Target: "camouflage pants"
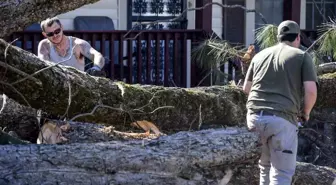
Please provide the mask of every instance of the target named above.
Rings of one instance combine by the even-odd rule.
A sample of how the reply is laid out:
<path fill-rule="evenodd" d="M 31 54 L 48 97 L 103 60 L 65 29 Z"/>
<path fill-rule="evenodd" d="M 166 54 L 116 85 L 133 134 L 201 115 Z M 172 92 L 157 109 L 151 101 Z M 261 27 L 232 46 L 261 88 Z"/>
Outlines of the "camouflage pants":
<path fill-rule="evenodd" d="M 255 131 L 259 134 L 262 146 L 262 153 L 259 161 L 260 175 L 260 185 L 290 185 L 296 168 L 296 161 L 298 141 L 298 129 L 295 125 L 288 121 L 280 117 L 274 115 L 266 114 L 262 111 L 258 114 L 252 113 L 248 110 L 247 117 L 247 126 L 251 131 Z"/>

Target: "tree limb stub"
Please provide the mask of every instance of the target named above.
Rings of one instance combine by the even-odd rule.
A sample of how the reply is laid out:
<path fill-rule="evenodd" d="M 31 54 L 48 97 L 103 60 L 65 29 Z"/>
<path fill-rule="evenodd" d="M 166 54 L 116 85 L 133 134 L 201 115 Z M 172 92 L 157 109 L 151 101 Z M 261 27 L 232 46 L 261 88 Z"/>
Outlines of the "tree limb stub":
<path fill-rule="evenodd" d="M 16 31 L 21 31 L 31 24 L 39 22 L 49 17 L 57 16 L 58 15 L 81 7 L 87 4 L 98 2 L 98 0 L 78 0 L 74 1 L 58 0 L 9 0 L 5 1 L 0 1 L 0 28 L 1 26 L 0 34 L 0 38 L 4 38 L 12 33 Z"/>
<path fill-rule="evenodd" d="M 68 87 L 66 75 L 70 77 L 71 91 L 73 92 L 70 106 L 68 114 L 68 120 L 79 114 L 90 113 L 96 105 L 103 105 L 94 112 L 93 115 L 82 117 L 73 121 L 102 123 L 115 126 L 120 131 L 120 125 L 125 125 L 125 118 L 127 123 L 133 122 L 130 115 L 136 120 L 146 119 L 153 122 L 158 125 L 160 129 L 183 130 L 188 130 L 197 126 L 199 118 L 199 107 L 202 106 L 202 112 L 207 112 L 201 116 L 204 124 L 216 120 L 221 120 L 222 125 L 230 126 L 243 124 L 245 112 L 245 107 L 244 103 L 235 103 L 240 101 L 243 102 L 247 98 L 241 89 L 227 86 L 223 87 L 185 88 L 170 88 L 158 86 L 146 85 L 131 85 L 120 82 L 114 82 L 106 78 L 94 77 L 70 67 L 59 65 L 46 70 L 33 76 L 42 82 L 41 86 L 29 78 L 22 82 L 14 84 L 14 87 L 23 94 L 31 106 L 36 109 L 40 109 L 55 116 L 63 115 L 68 105 Z M 20 70 L 27 74 L 31 74 L 53 64 L 39 60 L 35 55 L 14 46 L 9 46 L 7 54 L 7 64 Z M 9 84 L 19 80 L 23 78 L 22 73 L 19 74 L 12 70 L 7 70 L 5 76 Z M 26 105 L 20 96 L 11 89 L 5 87 L 0 90 L 22 105 Z M 4 51 L 9 44 L 0 39 L 0 52 Z M 0 54 L 0 60 L 4 60 L 4 55 Z M 103 108 L 108 105 L 111 108 Z"/>

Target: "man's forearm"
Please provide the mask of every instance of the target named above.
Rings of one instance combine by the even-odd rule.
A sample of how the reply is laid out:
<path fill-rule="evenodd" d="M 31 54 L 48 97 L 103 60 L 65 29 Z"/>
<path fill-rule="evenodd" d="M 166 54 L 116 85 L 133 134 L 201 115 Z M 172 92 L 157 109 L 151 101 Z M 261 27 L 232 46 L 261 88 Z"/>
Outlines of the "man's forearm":
<path fill-rule="evenodd" d="M 308 81 L 304 82 L 304 103 L 303 112 L 305 115 L 309 115 L 316 101 L 317 97 L 317 86 L 315 81 Z"/>
<path fill-rule="evenodd" d="M 303 113 L 307 115 L 309 115 L 315 103 L 317 98 L 317 94 L 312 92 L 306 92 L 304 98 L 304 104 Z"/>
<path fill-rule="evenodd" d="M 245 80 L 243 87 L 243 91 L 248 95 L 250 92 L 252 84 L 252 82 L 250 81 Z"/>
<path fill-rule="evenodd" d="M 103 68 L 105 64 L 105 60 L 103 56 L 100 54 L 96 54 L 98 55 L 95 55 L 94 59 L 93 63 L 94 61 L 94 65 L 99 66 L 101 68 Z"/>

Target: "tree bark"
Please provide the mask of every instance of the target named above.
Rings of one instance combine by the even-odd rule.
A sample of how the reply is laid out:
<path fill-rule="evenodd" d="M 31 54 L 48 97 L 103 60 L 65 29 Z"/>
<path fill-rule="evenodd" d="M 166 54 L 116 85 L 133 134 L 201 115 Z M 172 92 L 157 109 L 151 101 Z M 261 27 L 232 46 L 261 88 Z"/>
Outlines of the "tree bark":
<path fill-rule="evenodd" d="M 36 23 L 49 17 L 52 17 L 75 9 L 79 8 L 84 5 L 92 3 L 98 2 L 98 0 L 78 0 L 74 1 L 60 0 L 10 0 L 3 1 L 0 1 L 0 28 L 1 26 L 0 34 L 0 38 L 4 38 L 10 35 L 13 31 L 21 31 L 31 24 Z"/>
<path fill-rule="evenodd" d="M 62 145 L 4 145 L 0 147 L 0 180 L 1 184 L 18 184 L 22 183 L 35 184 L 60 184 L 64 183 L 71 184 L 184 184 L 217 184 L 226 174 L 227 168 L 233 172 L 230 184 L 255 184 L 258 180 L 258 170 L 255 164 L 260 154 L 257 146 L 258 138 L 256 134 L 241 128 L 228 128 L 226 129 L 213 129 L 194 132 L 181 132 L 168 136 L 163 136 L 156 140 L 148 141 L 137 141 L 101 143 L 90 143 Z M 327 168 L 308 165 L 303 169 L 300 162 L 295 178 L 296 182 L 305 182 L 305 184 L 330 184 L 334 179 L 335 170 Z"/>
<path fill-rule="evenodd" d="M 22 79 L 26 75 L 21 75 L 8 67 L 4 74 L 8 85 L 12 83 L 15 88 L 24 95 L 28 103 L 15 91 L 11 87 L 5 84 L 0 90 L 19 103 L 25 105 L 30 105 L 36 109 L 40 109 L 56 117 L 63 115 L 66 111 L 68 104 L 68 81 L 71 85 L 71 104 L 68 113 L 68 120 L 78 114 L 87 113 L 92 111 L 96 105 L 103 104 L 104 106 L 96 109 L 93 115 L 78 118 L 74 121 L 102 123 L 115 126 L 117 130 L 124 129 L 123 125 L 127 125 L 134 120 L 130 118 L 130 114 L 136 120 L 146 119 L 155 123 L 163 130 L 168 129 L 172 131 L 182 130 L 197 129 L 200 124 L 200 119 L 203 125 L 210 121 L 220 120 L 221 124 L 227 126 L 238 125 L 242 125 L 245 117 L 245 104 L 243 103 L 246 97 L 242 90 L 232 87 L 198 88 L 170 88 L 158 86 L 144 85 L 131 85 L 120 82 L 113 82 L 109 79 L 100 77 L 94 77 L 70 67 L 62 66 L 56 66 L 43 71 L 34 76 L 35 79 L 29 79 L 13 84 L 16 81 Z M 4 54 L 8 44 L 2 40 L 0 42 L 0 59 L 2 66 L 9 65 L 13 68 L 17 68 L 25 73 L 30 74 L 52 65 L 52 64 L 46 61 L 41 61 L 34 55 L 17 47 L 9 46 L 5 59 Z M 108 109 L 106 106 L 114 107 Z M 145 107 L 137 111 L 140 107 Z M 201 120 L 199 115 L 201 111 Z M 0 68 L 5 71 L 4 67 Z"/>
<path fill-rule="evenodd" d="M 335 108 L 336 106 L 336 85 L 335 87 L 336 79 L 336 71 L 335 73 L 331 73 L 320 75 L 318 77 L 319 84 L 318 91 L 317 100 L 315 106 L 314 104 L 314 109 L 322 109 Z"/>
<path fill-rule="evenodd" d="M 37 122 L 36 113 L 37 110 L 33 108 L 21 105 L 15 101 L 4 94 L 0 97 L 0 104 L 1 108 L 0 115 L 0 127 L 6 132 L 12 131 L 16 132 L 19 137 L 24 140 L 26 140 L 32 142 L 36 142 L 37 137 L 39 129 Z"/>
<path fill-rule="evenodd" d="M 320 74 L 332 73 L 336 72 L 336 62 L 329 62 L 331 63 L 326 63 L 320 64 L 317 68 L 317 73 Z"/>
<path fill-rule="evenodd" d="M 40 128 L 43 124 L 44 120 L 49 116 L 45 113 L 42 113 L 41 121 L 40 126 L 38 125 L 37 114 L 37 110 L 33 108 L 21 105 L 15 101 L 4 94 L 0 98 L 0 126 L 4 133 L 0 133 L 0 136 L 3 136 L 0 144 L 8 144 L 13 142 L 8 140 L 15 139 L 8 137 L 8 132 L 13 131 L 17 134 L 20 139 L 33 143 L 37 143 L 36 142 Z M 98 124 L 67 121 L 71 127 L 69 131 L 62 134 L 68 139 L 67 144 L 72 143 L 85 143 L 106 142 L 114 140 L 137 139 L 145 138 L 149 139 L 153 139 L 159 137 L 154 134 L 147 136 L 144 135 L 144 131 L 139 129 L 135 132 L 129 129 L 127 132 L 122 132 L 117 130 L 111 126 L 106 126 Z M 60 125 L 66 124 L 66 122 L 61 120 L 52 120 L 55 124 Z"/>

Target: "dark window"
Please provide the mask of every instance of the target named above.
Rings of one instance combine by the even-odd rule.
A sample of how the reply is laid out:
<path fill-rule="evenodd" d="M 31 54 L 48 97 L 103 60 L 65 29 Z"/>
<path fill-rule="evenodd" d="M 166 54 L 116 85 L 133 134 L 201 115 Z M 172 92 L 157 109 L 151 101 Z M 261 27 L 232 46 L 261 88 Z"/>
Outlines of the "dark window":
<path fill-rule="evenodd" d="M 306 29 L 309 30 L 316 30 L 321 24 L 326 22 L 326 21 L 330 22 L 330 19 L 335 19 L 336 7 L 336 2 L 333 0 L 307 0 L 306 3 Z"/>
<path fill-rule="evenodd" d="M 245 12 L 243 9 L 237 8 L 229 8 L 225 9 L 224 7 L 223 12 L 223 33 L 222 38 L 232 43 L 233 44 L 245 44 Z M 223 0 L 223 4 L 230 5 L 240 5 L 245 6 L 245 0 Z"/>
<path fill-rule="evenodd" d="M 139 29 L 187 29 L 187 23 L 186 12 L 182 17 L 181 15 L 186 6 L 187 1 L 181 0 L 128 0 L 128 7 L 129 17 L 128 28 Z M 137 23 L 148 23 L 154 21 L 158 21 L 158 23 L 151 25 L 145 25 L 134 27 Z M 169 21 L 173 19 L 177 20 Z"/>

